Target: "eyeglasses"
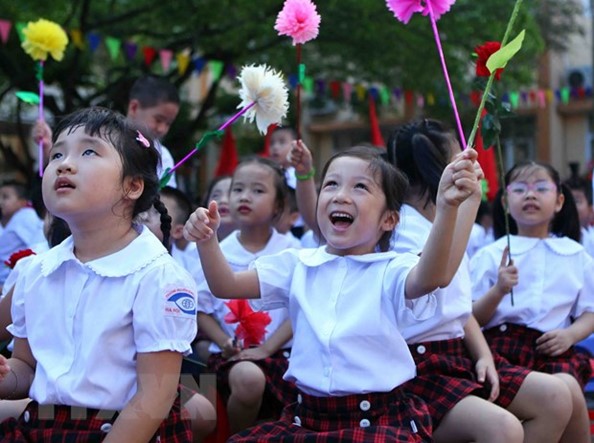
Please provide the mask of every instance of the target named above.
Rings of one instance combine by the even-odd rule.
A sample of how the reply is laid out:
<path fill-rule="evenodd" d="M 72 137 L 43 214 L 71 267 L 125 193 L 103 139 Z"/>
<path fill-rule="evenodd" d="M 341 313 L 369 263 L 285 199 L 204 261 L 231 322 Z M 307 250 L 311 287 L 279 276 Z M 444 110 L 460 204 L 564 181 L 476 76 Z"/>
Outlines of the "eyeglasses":
<path fill-rule="evenodd" d="M 507 192 L 516 196 L 522 196 L 527 195 L 528 191 L 532 191 L 538 194 L 545 194 L 557 190 L 557 186 L 553 183 L 549 181 L 538 181 L 534 183 L 518 182 L 514 182 L 507 186 Z"/>

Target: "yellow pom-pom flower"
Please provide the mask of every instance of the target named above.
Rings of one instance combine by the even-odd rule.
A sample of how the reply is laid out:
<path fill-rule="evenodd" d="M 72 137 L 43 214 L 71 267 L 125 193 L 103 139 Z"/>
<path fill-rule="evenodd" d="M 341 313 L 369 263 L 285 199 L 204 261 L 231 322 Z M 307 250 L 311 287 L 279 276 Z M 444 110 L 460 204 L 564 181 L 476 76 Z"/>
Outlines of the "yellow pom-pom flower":
<path fill-rule="evenodd" d="M 23 30 L 24 40 L 23 38 L 22 46 L 26 53 L 30 55 L 35 60 L 40 61 L 44 61 L 48 58 L 48 53 L 57 61 L 61 61 L 63 57 L 65 49 L 68 43 L 68 39 L 67 35 L 59 25 L 51 21 L 43 19 L 40 19 L 35 22 L 29 22 Z"/>

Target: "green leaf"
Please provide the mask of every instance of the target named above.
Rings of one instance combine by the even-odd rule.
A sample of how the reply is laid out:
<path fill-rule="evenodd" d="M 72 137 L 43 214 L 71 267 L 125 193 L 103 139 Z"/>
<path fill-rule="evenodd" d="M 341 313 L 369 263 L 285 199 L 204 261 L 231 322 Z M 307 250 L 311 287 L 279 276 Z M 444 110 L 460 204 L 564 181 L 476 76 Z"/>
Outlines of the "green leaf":
<path fill-rule="evenodd" d="M 19 91 L 15 93 L 16 97 L 26 103 L 30 104 L 35 105 L 39 104 L 40 100 L 40 98 L 38 94 L 33 92 L 23 91 Z"/>
<path fill-rule="evenodd" d="M 505 68 L 509 60 L 511 60 L 516 53 L 521 49 L 522 45 L 525 35 L 525 30 L 522 30 L 518 36 L 513 40 L 497 51 L 490 56 L 486 64 L 487 67 L 491 73 L 492 73 L 498 69 Z"/>

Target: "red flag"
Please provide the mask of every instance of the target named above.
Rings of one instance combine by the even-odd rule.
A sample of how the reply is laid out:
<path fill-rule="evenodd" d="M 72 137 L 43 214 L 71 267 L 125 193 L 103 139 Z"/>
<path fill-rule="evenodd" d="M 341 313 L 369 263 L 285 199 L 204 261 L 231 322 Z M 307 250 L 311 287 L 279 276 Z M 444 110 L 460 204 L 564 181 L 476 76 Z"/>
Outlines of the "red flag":
<path fill-rule="evenodd" d="M 371 142 L 373 146 L 380 147 L 385 147 L 385 142 L 383 138 L 380 130 L 377 116 L 376 109 L 375 101 L 372 95 L 369 95 L 368 101 L 369 105 L 369 113 L 371 136 Z"/>
<path fill-rule="evenodd" d="M 235 140 L 229 124 L 225 130 L 224 136 L 222 142 L 221 152 L 215 175 L 215 176 L 232 175 L 238 163 L 238 157 Z"/>
<path fill-rule="evenodd" d="M 267 131 L 264 142 L 264 146 L 263 150 L 259 155 L 262 157 L 266 158 L 270 157 L 270 153 L 269 149 L 270 145 L 270 139 L 272 134 L 278 125 L 276 124 L 272 124 L 268 126 Z"/>
<path fill-rule="evenodd" d="M 479 125 L 475 141 L 475 148 L 478 154 L 478 161 L 483 171 L 487 185 L 487 199 L 492 202 L 499 188 L 497 165 L 495 157 L 495 147 L 488 147 L 488 149 L 484 149 L 483 140 L 481 132 L 481 125 Z M 487 113 L 483 110 L 483 116 Z"/>

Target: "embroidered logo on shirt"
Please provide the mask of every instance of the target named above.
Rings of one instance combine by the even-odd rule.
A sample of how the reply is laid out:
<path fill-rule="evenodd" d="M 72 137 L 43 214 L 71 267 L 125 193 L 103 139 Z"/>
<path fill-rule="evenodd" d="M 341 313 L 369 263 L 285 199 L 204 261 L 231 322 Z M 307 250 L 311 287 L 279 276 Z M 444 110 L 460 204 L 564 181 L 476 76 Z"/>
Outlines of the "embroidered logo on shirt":
<path fill-rule="evenodd" d="M 183 290 L 175 290 L 166 295 L 165 310 L 165 316 L 183 317 L 196 315 L 196 303 L 192 294 Z"/>

